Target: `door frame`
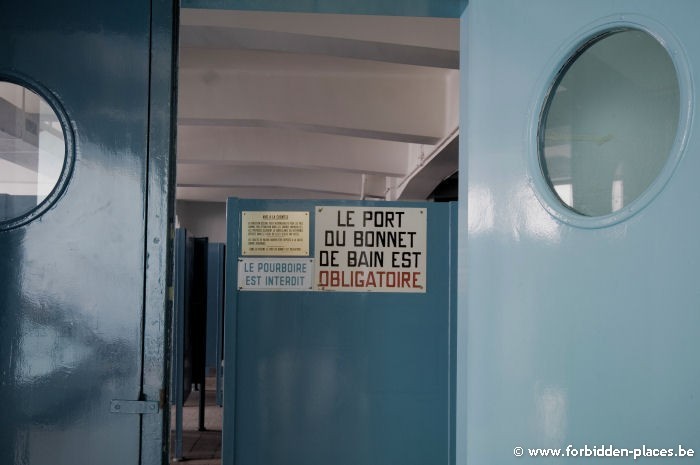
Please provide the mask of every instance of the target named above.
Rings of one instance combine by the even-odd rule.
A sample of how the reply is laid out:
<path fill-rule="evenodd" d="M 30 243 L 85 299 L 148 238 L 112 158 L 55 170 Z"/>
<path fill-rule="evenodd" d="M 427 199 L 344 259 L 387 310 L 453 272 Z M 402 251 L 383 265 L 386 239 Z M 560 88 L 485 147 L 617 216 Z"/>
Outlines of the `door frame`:
<path fill-rule="evenodd" d="M 140 398 L 158 400 L 162 412 L 158 415 L 142 415 L 140 458 L 142 464 L 169 463 L 170 421 L 169 392 L 170 381 L 171 321 L 173 298 L 173 258 L 176 148 L 178 44 L 179 18 L 179 2 L 171 0 L 151 0 L 150 37 L 148 140 L 145 231 L 144 282 L 144 306 L 142 326 L 142 378 Z"/>
<path fill-rule="evenodd" d="M 288 0 L 283 4 L 274 0 L 181 0 L 181 8 L 302 13 L 343 14 L 384 16 L 406 16 L 448 18 L 463 18 L 469 0 L 355 0 L 351 2 L 340 0 L 331 0 L 323 2 L 310 2 L 303 0 Z M 456 430 L 451 431 L 456 443 L 450 443 L 449 457 L 451 462 L 455 462 L 459 456 L 459 422 L 456 414 L 462 401 L 460 386 L 464 380 L 460 372 L 458 360 L 464 349 L 458 338 L 459 328 L 459 305 L 457 301 L 457 291 L 456 286 L 450 290 L 455 307 L 454 311 L 456 318 L 450 333 L 450 338 L 455 338 L 456 350 L 449 366 L 456 377 L 451 381 L 450 392 L 453 404 L 450 414 L 450 422 Z M 153 270 L 148 266 L 146 284 L 146 299 L 151 291 L 149 285 L 154 284 L 165 270 L 160 270 L 154 274 Z M 157 225 L 158 218 L 154 218 L 150 207 L 151 193 L 149 189 L 148 225 Z M 450 264 L 457 260 L 457 243 L 453 243 L 449 245 L 453 254 L 450 258 Z M 168 252 L 167 263 L 171 264 L 172 234 L 168 236 Z M 459 220 L 458 207 L 450 213 L 456 217 L 451 220 L 456 224 Z M 233 422 L 235 406 L 225 413 Z M 452 266 L 454 282 L 458 282 L 457 272 L 458 266 Z M 227 377 L 235 387 L 235 375 L 230 373 Z M 172 282 L 172 266 L 168 270 L 168 282 Z M 147 255 L 152 246 L 147 234 Z M 149 166 L 149 185 L 158 179 L 152 179 Z M 176 127 L 177 116 L 174 112 L 173 123 Z M 173 62 L 176 70 L 178 63 L 174 57 Z M 151 102 L 155 94 L 152 87 Z M 174 184 L 169 188 L 174 194 Z M 232 324 L 235 333 L 235 319 Z M 164 432 L 165 442 L 169 440 Z M 234 252 L 227 249 L 227 254 Z M 226 396 L 233 397 L 230 392 Z M 148 365 L 144 359 L 144 366 Z M 169 180 L 171 184 L 174 177 Z M 231 237 L 229 232 L 226 237 Z"/>

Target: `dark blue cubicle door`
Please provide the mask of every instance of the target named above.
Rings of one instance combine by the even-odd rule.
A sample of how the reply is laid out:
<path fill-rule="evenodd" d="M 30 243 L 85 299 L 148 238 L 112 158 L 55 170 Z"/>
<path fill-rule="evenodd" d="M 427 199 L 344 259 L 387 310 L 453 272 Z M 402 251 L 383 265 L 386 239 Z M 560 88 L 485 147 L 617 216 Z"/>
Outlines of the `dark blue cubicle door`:
<path fill-rule="evenodd" d="M 16 164 L 31 174 L 33 168 L 25 163 L 27 150 L 34 142 L 20 134 L 41 132 L 39 139 L 64 134 L 65 144 L 58 146 L 58 185 L 37 208 L 4 209 L 0 221 L 0 400 L 0 464 L 56 465 L 160 463 L 167 424 L 160 403 L 164 380 L 166 332 L 168 193 L 170 180 L 173 2 L 161 1 L 126 1 L 78 0 L 68 2 L 1 0 L 0 5 L 0 81 L 17 84 L 41 96 L 57 117 L 35 124 L 36 109 L 14 102 L 3 107 L 21 118 L 15 131 L 4 127 L 1 154 L 3 176 Z M 3 177 L 2 196 L 10 203 L 17 190 Z M 21 139 L 13 152 L 12 137 Z"/>
<path fill-rule="evenodd" d="M 191 339 L 187 330 L 190 317 L 189 306 L 191 287 L 190 283 L 192 276 L 191 269 L 193 250 L 192 238 L 188 237 L 187 230 L 183 228 L 178 228 L 175 233 L 174 248 L 174 295 L 172 319 L 171 384 L 171 402 L 175 409 L 173 440 L 171 446 L 174 458 L 179 460 L 183 458 L 183 405 L 191 391 L 192 384 Z"/>
<path fill-rule="evenodd" d="M 214 370 L 216 378 L 216 393 L 217 405 L 221 406 L 223 402 L 223 385 L 222 381 L 223 369 L 222 365 L 223 351 L 223 327 L 224 305 L 224 268 L 225 244 L 217 243 L 210 243 L 208 251 L 207 292 L 207 311 L 206 364 L 207 370 Z"/>
<path fill-rule="evenodd" d="M 454 463 L 454 290 L 456 242 L 456 208 L 448 204 L 316 201 L 260 201 L 231 199 L 228 205 L 228 234 L 226 284 L 225 371 L 226 398 L 224 404 L 223 465 L 241 464 L 370 465 L 378 464 L 433 465 Z M 427 293 L 286 291 L 238 291 L 237 270 L 240 253 L 240 217 L 244 211 L 309 211 L 311 244 L 308 257 L 314 257 L 314 221 L 317 206 L 421 207 L 427 209 Z"/>

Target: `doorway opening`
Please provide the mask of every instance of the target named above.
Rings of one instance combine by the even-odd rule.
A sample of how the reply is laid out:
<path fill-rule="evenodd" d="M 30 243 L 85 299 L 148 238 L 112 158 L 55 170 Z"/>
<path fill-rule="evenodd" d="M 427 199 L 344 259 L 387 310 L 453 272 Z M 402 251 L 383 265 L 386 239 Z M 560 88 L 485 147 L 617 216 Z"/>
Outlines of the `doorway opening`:
<path fill-rule="evenodd" d="M 191 237 L 207 237 L 210 244 L 226 244 L 226 198 L 365 200 L 457 200 L 459 126 L 459 19 L 239 11 L 185 8 L 181 11 L 180 24 L 176 215 L 178 227 L 185 229 Z M 221 360 L 214 367 L 207 363 L 205 389 L 185 398 L 184 440 L 181 459 L 220 463 L 221 414 L 218 399 L 226 394 L 215 392 Z M 209 393 L 202 432 L 200 422 L 192 419 L 200 413 L 198 398 Z"/>

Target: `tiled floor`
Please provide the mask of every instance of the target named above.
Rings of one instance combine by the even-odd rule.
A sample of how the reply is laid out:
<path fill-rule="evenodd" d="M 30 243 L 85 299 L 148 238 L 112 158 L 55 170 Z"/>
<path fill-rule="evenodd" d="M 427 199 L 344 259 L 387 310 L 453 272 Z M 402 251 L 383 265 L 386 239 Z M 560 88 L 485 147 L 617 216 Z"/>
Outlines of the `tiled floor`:
<path fill-rule="evenodd" d="M 193 390 L 185 403 L 183 410 L 183 460 L 178 462 L 172 459 L 171 463 L 185 463 L 189 465 L 221 465 L 221 438 L 223 409 L 216 405 L 216 399 L 214 389 L 214 380 L 207 379 L 207 384 L 205 416 L 205 431 L 198 431 L 198 407 L 200 392 Z M 174 449 L 175 412 L 173 407 L 172 416 L 172 425 L 173 433 L 171 437 L 171 450 Z"/>

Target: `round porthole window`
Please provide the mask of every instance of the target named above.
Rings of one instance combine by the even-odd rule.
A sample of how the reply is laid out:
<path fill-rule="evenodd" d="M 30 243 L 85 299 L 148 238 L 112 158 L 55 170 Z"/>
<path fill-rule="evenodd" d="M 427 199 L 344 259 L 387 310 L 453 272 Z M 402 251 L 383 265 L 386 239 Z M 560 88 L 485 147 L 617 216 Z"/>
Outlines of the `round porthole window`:
<path fill-rule="evenodd" d="M 22 219 L 31 219 L 33 213 L 37 213 L 55 192 L 67 165 L 67 143 L 63 125 L 57 114 L 49 103 L 35 92 L 18 84 L 0 81 L 0 227 L 12 226 Z"/>
<path fill-rule="evenodd" d="M 583 217 L 599 217 L 613 214 L 635 201 L 656 181 L 671 156 L 678 131 L 681 106 L 678 76 L 672 58 L 662 44 L 645 31 L 629 28 L 621 28 L 600 34 L 580 48 L 561 70 L 547 97 L 538 130 L 538 147 L 541 170 L 557 199 L 568 209 Z"/>

